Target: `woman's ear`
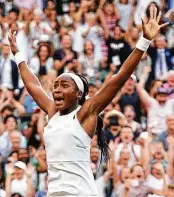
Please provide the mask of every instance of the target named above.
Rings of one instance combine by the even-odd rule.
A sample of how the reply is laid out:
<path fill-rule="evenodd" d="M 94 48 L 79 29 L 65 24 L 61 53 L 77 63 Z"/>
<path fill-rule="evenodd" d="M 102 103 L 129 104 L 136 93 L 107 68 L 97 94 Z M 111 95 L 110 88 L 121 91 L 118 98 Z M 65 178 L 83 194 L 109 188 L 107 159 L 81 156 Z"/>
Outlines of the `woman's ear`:
<path fill-rule="evenodd" d="M 84 94 L 80 91 L 78 91 L 78 98 L 80 99 L 83 95 Z"/>

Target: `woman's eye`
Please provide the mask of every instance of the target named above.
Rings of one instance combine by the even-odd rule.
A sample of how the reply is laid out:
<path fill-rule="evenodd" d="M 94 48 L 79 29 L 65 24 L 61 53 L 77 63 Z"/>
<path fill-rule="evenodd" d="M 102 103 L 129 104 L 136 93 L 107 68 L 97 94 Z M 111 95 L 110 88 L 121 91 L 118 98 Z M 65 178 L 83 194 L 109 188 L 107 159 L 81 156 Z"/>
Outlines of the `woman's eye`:
<path fill-rule="evenodd" d="M 64 83 L 63 88 L 68 88 L 69 87 L 66 83 L 65 85 Z"/>

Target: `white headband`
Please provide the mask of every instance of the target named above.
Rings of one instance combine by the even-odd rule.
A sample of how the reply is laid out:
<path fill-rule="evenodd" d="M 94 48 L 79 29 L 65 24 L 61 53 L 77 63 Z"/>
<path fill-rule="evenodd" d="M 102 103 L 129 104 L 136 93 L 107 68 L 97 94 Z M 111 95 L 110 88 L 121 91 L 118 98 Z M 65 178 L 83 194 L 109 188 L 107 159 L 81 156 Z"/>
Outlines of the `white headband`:
<path fill-rule="evenodd" d="M 84 93 L 84 85 L 80 77 L 73 73 L 64 73 L 60 75 L 61 77 L 64 76 L 68 76 L 72 78 L 76 84 L 79 90 L 83 93 Z"/>

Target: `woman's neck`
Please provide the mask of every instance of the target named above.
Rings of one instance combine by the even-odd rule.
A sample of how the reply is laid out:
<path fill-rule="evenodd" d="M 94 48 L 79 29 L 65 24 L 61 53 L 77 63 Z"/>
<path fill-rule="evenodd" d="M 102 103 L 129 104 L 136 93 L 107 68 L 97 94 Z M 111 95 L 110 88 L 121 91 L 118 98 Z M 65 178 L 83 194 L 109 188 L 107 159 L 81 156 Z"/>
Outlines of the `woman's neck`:
<path fill-rule="evenodd" d="M 128 165 L 128 160 L 121 160 L 121 165 L 125 167 L 129 166 Z"/>
<path fill-rule="evenodd" d="M 88 58 L 92 59 L 93 57 L 93 53 L 88 53 L 87 56 Z"/>
<path fill-rule="evenodd" d="M 60 116 L 66 115 L 70 113 L 75 110 L 78 106 L 78 102 L 76 105 L 74 105 L 71 107 L 62 111 L 60 111 Z"/>

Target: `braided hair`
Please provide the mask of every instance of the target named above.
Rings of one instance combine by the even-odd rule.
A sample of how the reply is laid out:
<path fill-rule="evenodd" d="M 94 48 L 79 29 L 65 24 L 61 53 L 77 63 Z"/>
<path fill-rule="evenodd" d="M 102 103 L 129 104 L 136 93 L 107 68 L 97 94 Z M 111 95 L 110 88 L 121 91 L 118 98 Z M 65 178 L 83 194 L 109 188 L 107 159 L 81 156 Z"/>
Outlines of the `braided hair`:
<path fill-rule="evenodd" d="M 102 160 L 102 155 L 107 163 L 108 159 L 109 161 L 109 147 L 107 142 L 106 137 L 103 130 L 103 121 L 101 117 L 99 116 L 98 115 L 97 125 L 95 134 L 97 135 L 98 144 L 99 148 L 101 151 L 101 162 Z M 85 102 L 86 101 L 86 97 L 88 94 L 88 82 L 86 78 L 82 75 L 78 74 L 75 74 L 80 77 L 83 83 L 84 87 L 84 92 L 80 100 L 79 99 L 79 104 L 82 106 Z"/>

